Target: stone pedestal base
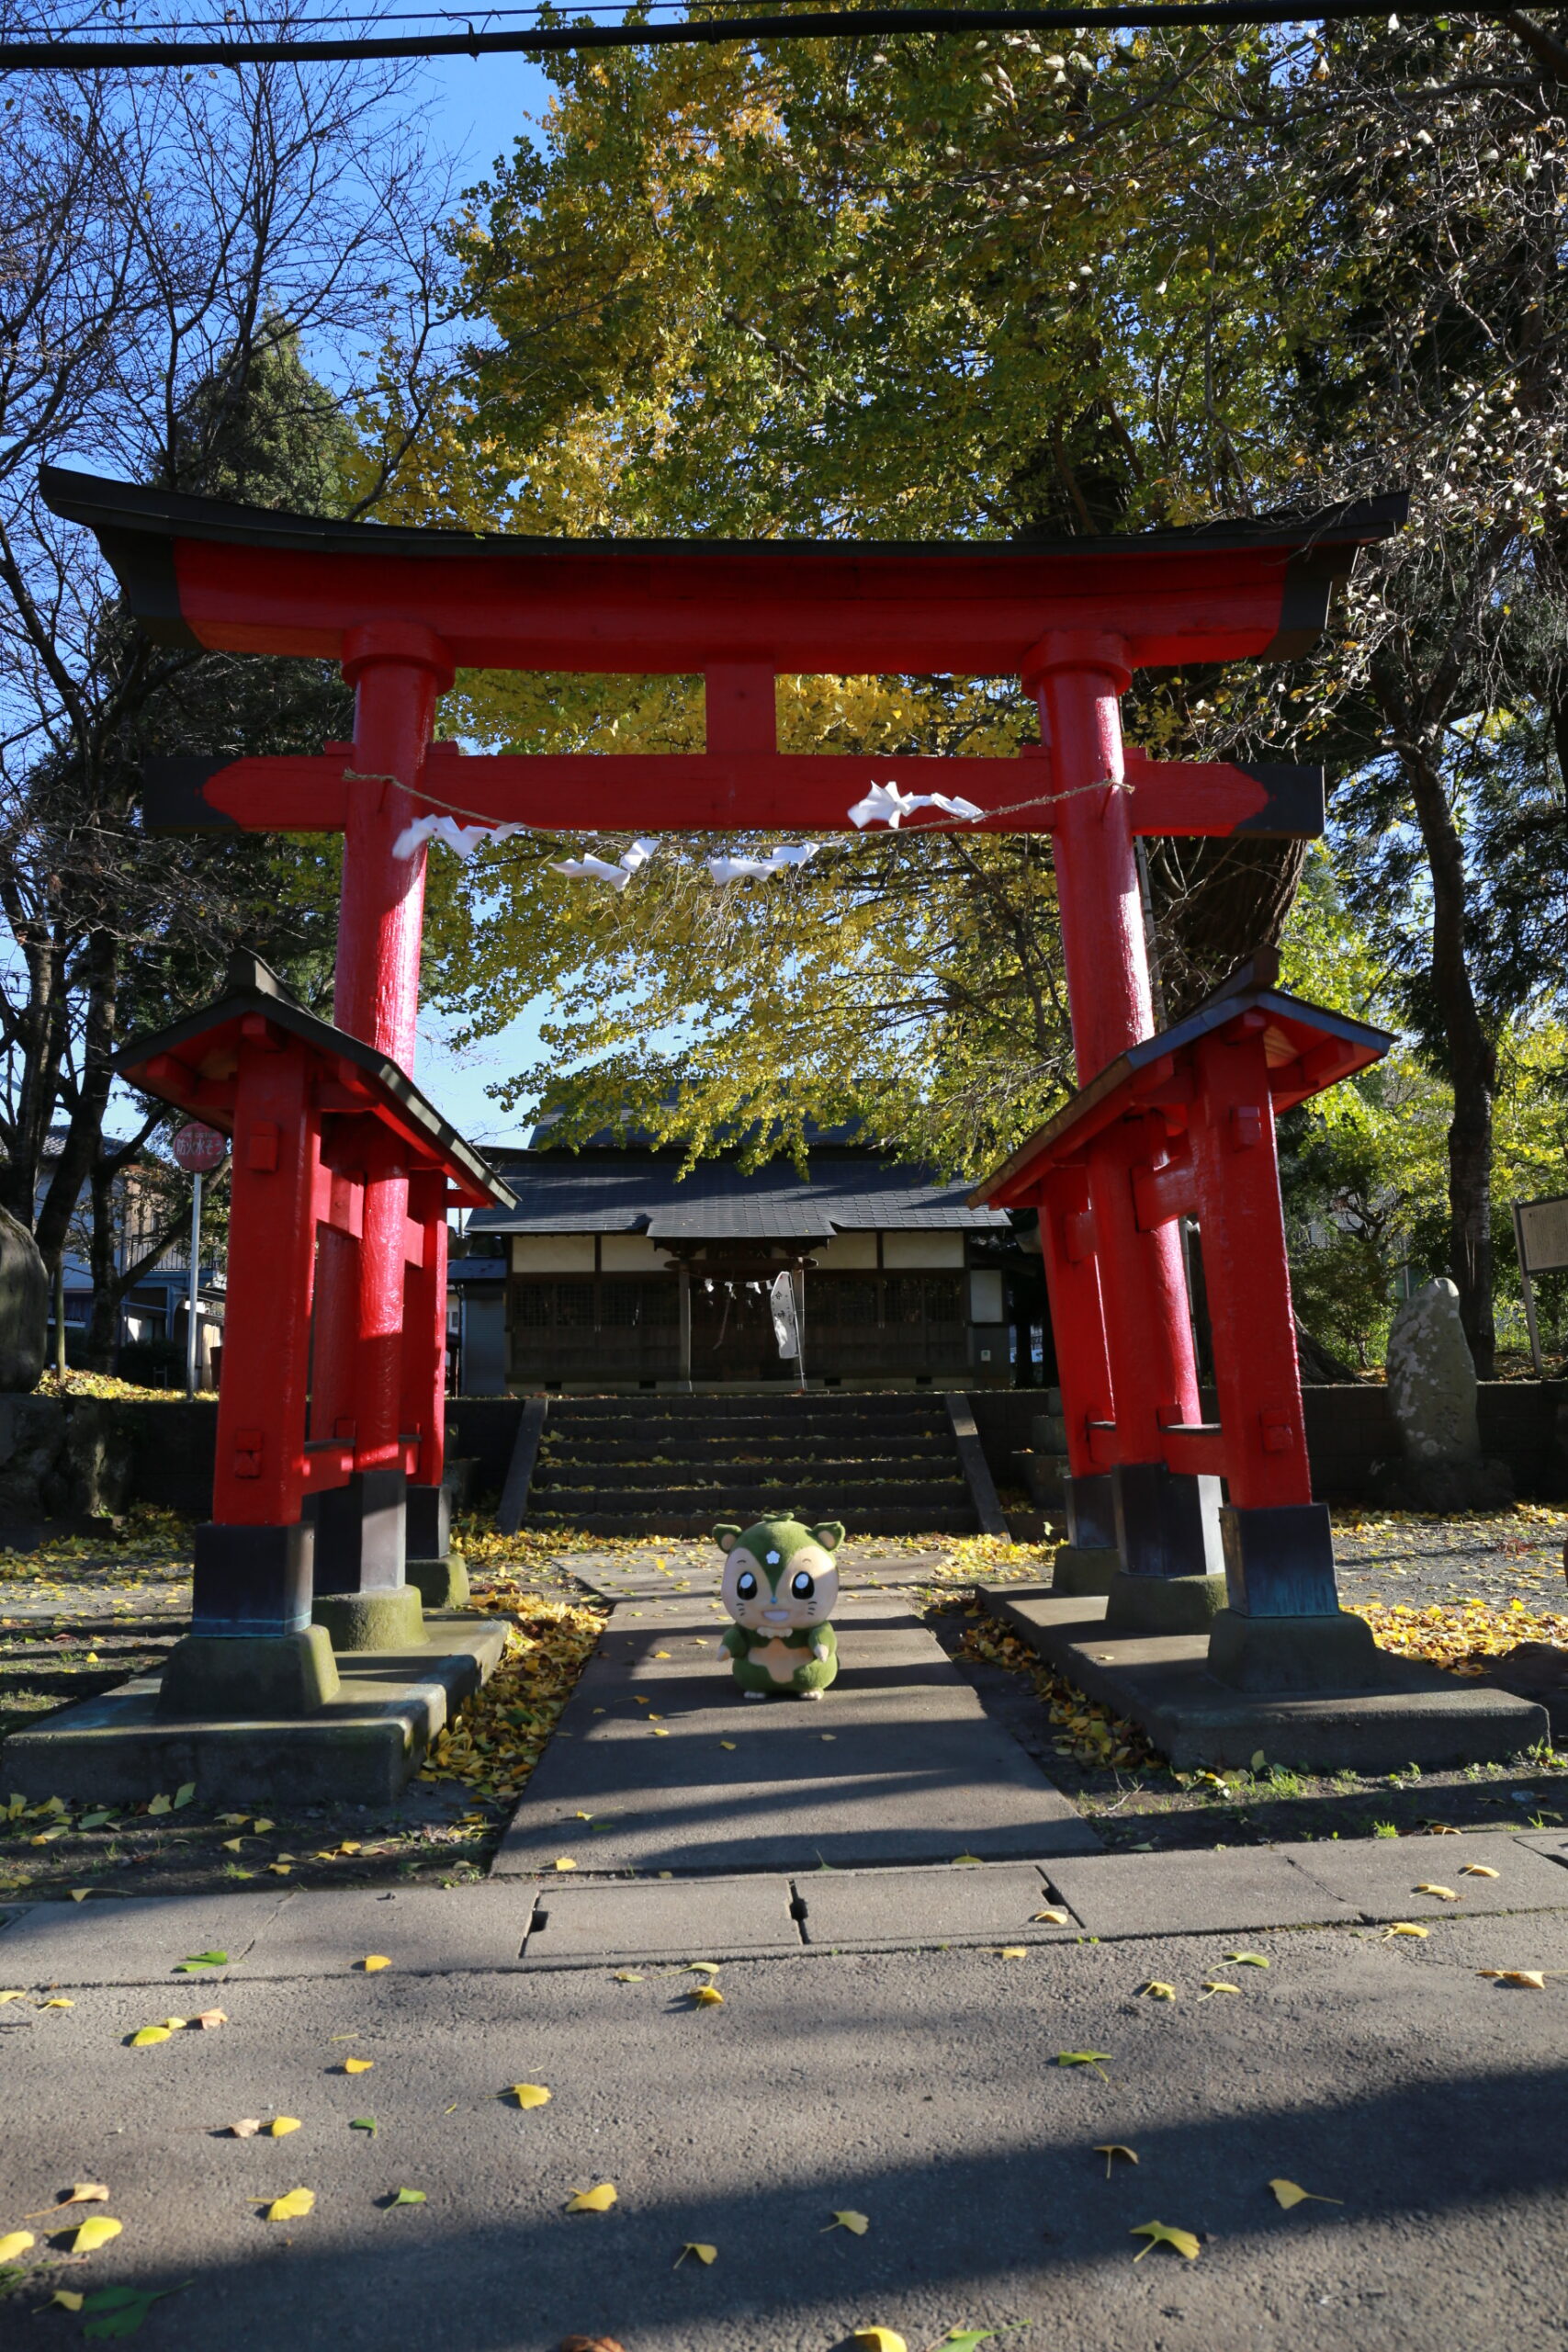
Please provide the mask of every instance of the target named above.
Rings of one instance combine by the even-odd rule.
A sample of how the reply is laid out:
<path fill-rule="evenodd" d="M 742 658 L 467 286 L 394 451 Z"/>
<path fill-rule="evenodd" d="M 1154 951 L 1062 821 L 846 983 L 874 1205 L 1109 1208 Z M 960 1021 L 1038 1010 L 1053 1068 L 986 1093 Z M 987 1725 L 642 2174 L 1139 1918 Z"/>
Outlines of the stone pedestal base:
<path fill-rule="evenodd" d="M 326 1630 L 335 1653 L 346 1653 L 406 1650 L 419 1645 L 424 1637 L 421 1595 L 418 1587 L 407 1583 L 376 1590 L 316 1594 L 312 1608 L 312 1623 Z"/>
<path fill-rule="evenodd" d="M 467 1607 L 471 1595 L 464 1556 L 455 1550 L 441 1558 L 410 1558 L 407 1563 L 407 1582 L 417 1589 L 424 1610 L 459 1610 Z"/>
<path fill-rule="evenodd" d="M 1226 1609 L 1226 1582 L 1223 1575 L 1166 1577 L 1129 1574 L 1119 1569 L 1109 1586 L 1105 1624 L 1107 1634 L 1154 1636 L 1208 1633 L 1216 1615 Z"/>
<path fill-rule="evenodd" d="M 310 1715 L 339 1696 L 340 1683 L 329 1636 L 321 1626 L 312 1624 L 300 1633 L 270 1637 L 230 1638 L 187 1635 L 175 1646 L 164 1668 L 157 1706 L 158 1716 L 215 1720 L 295 1719 Z"/>
<path fill-rule="evenodd" d="M 1383 1688 L 1388 1680 L 1384 1659 L 1364 1618 L 1347 1612 L 1299 1617 L 1250 1617 L 1224 1608 L 1214 1617 L 1210 1632 L 1208 1672 L 1232 1690 L 1260 1694 L 1369 1691 Z"/>
<path fill-rule="evenodd" d="M 1120 1567 L 1120 1556 L 1114 1546 L 1089 1546 L 1070 1544 L 1060 1548 L 1055 1558 L 1051 1588 L 1054 1594 L 1067 1596 L 1108 1596 Z"/>

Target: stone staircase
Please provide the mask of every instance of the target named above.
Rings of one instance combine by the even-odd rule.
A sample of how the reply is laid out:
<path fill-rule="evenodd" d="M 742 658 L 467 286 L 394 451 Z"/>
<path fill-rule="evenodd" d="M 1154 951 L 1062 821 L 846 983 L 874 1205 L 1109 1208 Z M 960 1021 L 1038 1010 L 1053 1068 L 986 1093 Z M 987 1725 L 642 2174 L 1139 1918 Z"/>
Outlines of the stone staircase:
<path fill-rule="evenodd" d="M 1045 1410 L 1032 1419 L 1030 1449 L 1018 1449 L 1013 1457 L 1036 1509 L 1046 1513 L 1060 1513 L 1065 1507 L 1066 1479 L 1069 1470 L 1060 1388 L 1044 1390 Z"/>
<path fill-rule="evenodd" d="M 975 1533 L 978 1525 L 946 1405 L 942 1396 L 808 1394 L 793 1396 L 552 1397 L 522 1525 L 545 1532 L 568 1526 L 601 1535 L 705 1536 L 716 1519 L 749 1521 L 786 1510 L 805 1520 L 841 1520 L 851 1537 Z"/>

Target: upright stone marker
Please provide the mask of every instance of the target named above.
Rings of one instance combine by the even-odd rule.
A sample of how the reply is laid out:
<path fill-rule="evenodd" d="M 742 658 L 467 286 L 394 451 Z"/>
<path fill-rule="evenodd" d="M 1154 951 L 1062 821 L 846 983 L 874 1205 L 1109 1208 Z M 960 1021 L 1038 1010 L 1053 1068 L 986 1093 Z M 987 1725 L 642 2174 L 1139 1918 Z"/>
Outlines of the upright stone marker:
<path fill-rule="evenodd" d="M 1394 1507 L 1430 1510 L 1501 1508 L 1513 1502 L 1512 1478 L 1505 1464 L 1483 1457 L 1478 1416 L 1478 1381 L 1460 1315 L 1458 1290 L 1452 1281 L 1438 1277 L 1413 1295 L 1396 1313 L 1388 1337 L 1387 1376 L 1390 1403 L 1401 1434 L 1402 1458 L 1378 1467 L 1378 1498 Z"/>
<path fill-rule="evenodd" d="M 6 1210 L 0 1207 L 0 1393 L 28 1393 L 35 1387 L 43 1372 L 46 1356 L 49 1311 L 49 1278 L 33 1235 Z"/>

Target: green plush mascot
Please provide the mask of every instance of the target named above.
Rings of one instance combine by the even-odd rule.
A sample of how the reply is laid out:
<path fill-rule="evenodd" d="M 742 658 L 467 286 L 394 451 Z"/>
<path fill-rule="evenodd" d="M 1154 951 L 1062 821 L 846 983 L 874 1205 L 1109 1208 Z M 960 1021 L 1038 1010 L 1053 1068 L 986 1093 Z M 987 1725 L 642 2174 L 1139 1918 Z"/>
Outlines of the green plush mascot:
<path fill-rule="evenodd" d="M 731 1655 L 736 1683 L 747 1698 L 788 1694 L 817 1701 L 837 1677 L 837 1639 L 829 1619 L 838 1595 L 838 1570 L 832 1556 L 843 1540 L 844 1527 L 836 1521 L 807 1527 L 789 1517 L 761 1521 L 747 1530 L 724 1522 L 714 1528 L 715 1538 L 727 1556 L 722 1589 L 723 1602 L 736 1622 L 723 1635 L 723 1645 Z"/>

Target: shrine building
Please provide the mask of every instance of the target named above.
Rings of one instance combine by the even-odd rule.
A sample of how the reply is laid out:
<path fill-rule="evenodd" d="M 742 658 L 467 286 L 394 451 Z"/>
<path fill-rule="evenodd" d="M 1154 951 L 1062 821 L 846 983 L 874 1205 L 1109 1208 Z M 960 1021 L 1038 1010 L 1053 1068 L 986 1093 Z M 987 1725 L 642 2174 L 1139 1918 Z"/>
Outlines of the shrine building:
<path fill-rule="evenodd" d="M 487 1153 L 516 1198 L 515 1207 L 476 1210 L 450 1271 L 465 1298 L 465 1389 L 585 1391 L 795 1385 L 798 1366 L 780 1351 L 768 1293 L 781 1273 L 793 1273 L 803 1318 L 806 1376 L 811 1386 L 964 1388 L 1012 1383 L 1007 1263 L 1016 1254 L 1007 1213 L 967 1204 L 968 1185 L 887 1158 L 847 1127 L 812 1133 L 807 1176 L 782 1156 L 750 1172 L 739 1166 L 739 1147 L 704 1159 L 682 1179 L 683 1148 L 636 1128 L 600 1132 L 578 1150 L 553 1145 L 548 1114 L 522 1150 Z M 504 1278 L 469 1283 L 487 1258 L 505 1262 Z"/>

